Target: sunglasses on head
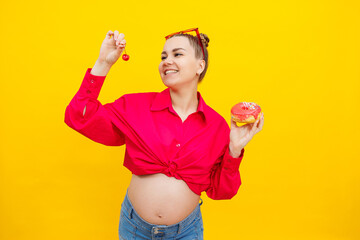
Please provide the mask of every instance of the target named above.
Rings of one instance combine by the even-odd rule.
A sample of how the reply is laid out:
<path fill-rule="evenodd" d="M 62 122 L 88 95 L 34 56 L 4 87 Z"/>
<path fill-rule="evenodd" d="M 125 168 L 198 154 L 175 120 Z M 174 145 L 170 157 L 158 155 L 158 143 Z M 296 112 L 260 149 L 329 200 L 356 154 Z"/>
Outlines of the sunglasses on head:
<path fill-rule="evenodd" d="M 192 28 L 190 29 L 189 29 L 173 33 L 166 36 L 165 37 L 166 40 L 173 36 L 178 34 L 182 34 L 190 32 L 195 31 L 198 39 L 199 40 L 199 44 L 201 47 L 203 55 L 203 59 L 205 60 L 205 55 L 203 46 L 198 28 Z"/>

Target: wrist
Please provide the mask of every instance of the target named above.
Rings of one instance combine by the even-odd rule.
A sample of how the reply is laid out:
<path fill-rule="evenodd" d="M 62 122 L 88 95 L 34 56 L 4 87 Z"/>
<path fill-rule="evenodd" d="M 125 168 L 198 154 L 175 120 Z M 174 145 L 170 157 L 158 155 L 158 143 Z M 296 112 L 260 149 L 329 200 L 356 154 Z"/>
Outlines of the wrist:
<path fill-rule="evenodd" d="M 98 59 L 94 65 L 90 73 L 91 74 L 97 76 L 106 76 L 110 70 L 112 66 L 104 61 Z"/>
<path fill-rule="evenodd" d="M 229 151 L 229 155 L 233 157 L 234 158 L 239 158 L 241 153 L 241 151 L 237 152 L 235 152 Z"/>
<path fill-rule="evenodd" d="M 233 157 L 234 158 L 238 158 L 240 156 L 243 149 L 244 148 L 240 146 L 236 147 L 235 147 L 231 144 L 229 144 L 229 155 Z"/>

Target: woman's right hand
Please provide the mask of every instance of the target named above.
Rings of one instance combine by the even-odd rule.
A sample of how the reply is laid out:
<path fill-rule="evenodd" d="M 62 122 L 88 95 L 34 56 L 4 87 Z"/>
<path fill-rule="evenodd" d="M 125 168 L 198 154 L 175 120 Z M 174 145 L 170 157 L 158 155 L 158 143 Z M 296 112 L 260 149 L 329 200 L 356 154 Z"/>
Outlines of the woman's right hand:
<path fill-rule="evenodd" d="M 116 29 L 113 33 L 110 29 L 107 33 L 105 38 L 101 46 L 100 50 L 99 61 L 108 65 L 111 66 L 116 62 L 121 55 L 126 45 L 126 40 L 123 38 L 125 37 L 123 33 L 118 34 L 120 33 Z"/>

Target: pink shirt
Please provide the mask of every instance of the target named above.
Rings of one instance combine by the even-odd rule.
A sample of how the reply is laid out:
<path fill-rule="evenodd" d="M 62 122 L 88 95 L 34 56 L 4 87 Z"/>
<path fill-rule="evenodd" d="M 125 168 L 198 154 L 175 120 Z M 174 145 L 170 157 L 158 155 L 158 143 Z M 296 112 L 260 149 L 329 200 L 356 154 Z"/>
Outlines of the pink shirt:
<path fill-rule="evenodd" d="M 183 122 L 172 106 L 169 88 L 159 92 L 132 93 L 123 95 L 113 102 L 102 105 L 97 99 L 106 76 L 97 76 L 90 74 L 92 68 L 88 68 L 80 88 L 67 107 L 65 113 L 65 123 L 70 127 L 93 141 L 110 146 L 120 146 L 126 143 L 126 150 L 123 165 L 136 175 L 142 175 L 160 173 L 183 180 L 193 192 L 199 195 L 205 190 L 208 197 L 214 199 L 230 199 L 235 196 L 241 184 L 239 166 L 244 154 L 244 148 L 238 158 L 233 158 L 229 153 L 229 137 L 230 129 L 224 118 L 205 103 L 200 93 L 197 92 L 199 102 L 197 111 L 189 115 L 187 119 Z M 86 105 L 85 115 L 82 114 Z"/>

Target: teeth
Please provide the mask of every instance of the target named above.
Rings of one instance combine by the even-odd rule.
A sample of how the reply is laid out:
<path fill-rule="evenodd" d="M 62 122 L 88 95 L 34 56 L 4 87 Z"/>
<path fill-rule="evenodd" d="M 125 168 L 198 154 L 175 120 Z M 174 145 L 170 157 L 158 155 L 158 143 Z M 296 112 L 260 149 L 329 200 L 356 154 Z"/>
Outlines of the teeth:
<path fill-rule="evenodd" d="M 165 73 L 166 76 L 168 73 L 179 72 L 176 70 L 167 70 Z"/>

